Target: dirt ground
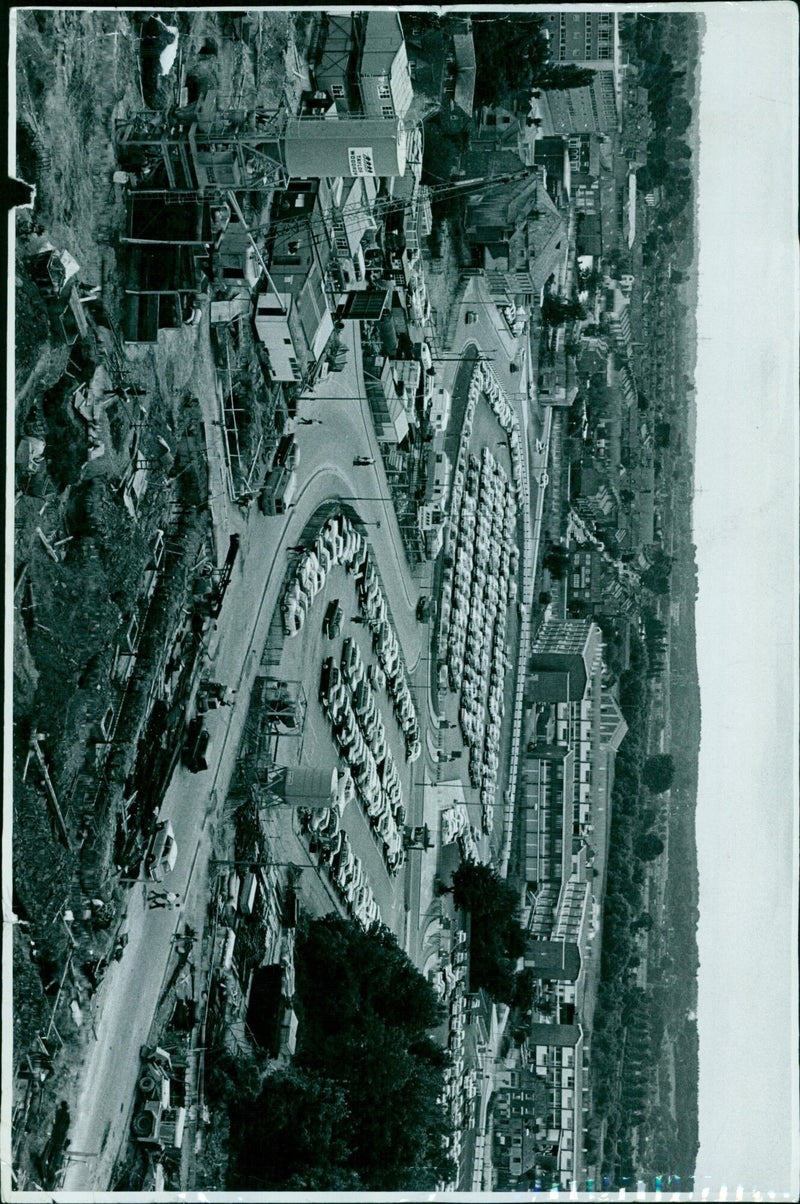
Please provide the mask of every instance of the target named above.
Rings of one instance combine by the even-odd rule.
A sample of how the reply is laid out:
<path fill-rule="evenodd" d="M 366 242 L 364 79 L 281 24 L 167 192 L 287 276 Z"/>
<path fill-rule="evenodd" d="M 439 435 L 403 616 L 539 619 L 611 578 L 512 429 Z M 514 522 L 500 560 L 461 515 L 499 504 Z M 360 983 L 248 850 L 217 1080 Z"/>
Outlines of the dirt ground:
<path fill-rule="evenodd" d="M 34 208 L 16 215 L 15 406 L 17 433 L 46 438 L 45 465 L 34 475 L 18 476 L 15 504 L 14 702 L 16 726 L 14 797 L 15 908 L 29 924 L 15 939 L 15 1066 L 43 1026 L 47 1028 L 53 999 L 45 1000 L 43 979 L 61 978 L 68 940 L 60 914 L 78 887 L 78 857 L 58 839 L 36 769 L 23 776 L 29 731 L 46 730 L 45 752 L 58 791 L 68 795 L 86 766 L 93 720 L 109 686 L 109 656 L 138 594 L 153 532 L 170 529 L 172 496 L 166 477 L 185 418 L 184 396 L 214 388 L 211 355 L 198 353 L 198 327 L 165 332 L 156 346 L 125 347 L 118 338 L 123 290 L 119 259 L 125 214 L 123 189 L 113 184 L 115 122 L 146 107 L 146 92 L 153 81 L 143 69 L 142 40 L 149 14 L 116 10 L 17 10 L 17 174 L 38 186 Z M 284 95 L 291 102 L 299 87 L 294 50 L 295 23 L 292 13 L 229 14 L 188 12 L 162 20 L 179 28 L 179 52 L 174 70 L 147 93 L 160 104 L 180 99 L 180 87 L 203 79 L 217 87 L 223 102 L 274 108 Z M 41 294 L 28 272 L 28 258 L 46 240 L 78 260 L 82 286 L 100 286 L 99 300 L 86 308 L 90 334 L 70 348 L 53 324 Z M 32 1123 L 15 1150 L 16 1165 L 30 1183 L 38 1173 L 30 1155 L 46 1145 L 57 1100 L 68 1099 L 89 1036 L 71 1020 L 67 1004 L 77 988 L 70 978 L 56 1019 L 65 1044 L 31 1112 Z M 86 428 L 71 406 L 76 383 L 90 379 L 101 360 L 135 389 L 130 406 L 113 404 L 100 422 L 107 454 L 88 471 Z M 113 487 L 124 469 L 134 435 L 152 467 L 137 526 L 133 525 Z M 89 477 L 101 476 L 94 498 L 103 521 L 102 538 L 70 540 L 70 512 Z M 33 941 L 47 955 L 33 962 Z"/>

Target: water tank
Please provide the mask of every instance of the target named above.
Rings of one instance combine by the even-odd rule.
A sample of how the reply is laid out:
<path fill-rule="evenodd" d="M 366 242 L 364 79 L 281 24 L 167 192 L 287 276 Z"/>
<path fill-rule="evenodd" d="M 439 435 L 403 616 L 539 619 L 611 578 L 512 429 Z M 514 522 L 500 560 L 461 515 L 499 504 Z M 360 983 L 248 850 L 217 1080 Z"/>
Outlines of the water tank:
<path fill-rule="evenodd" d="M 285 166 L 290 177 L 345 177 L 364 176 L 381 177 L 404 176 L 406 164 L 407 135 L 402 119 L 354 118 L 341 117 L 335 121 L 298 117 L 290 117 L 287 122 L 283 137 Z"/>
<path fill-rule="evenodd" d="M 336 769 L 328 770 L 314 769 L 308 765 L 295 768 L 286 768 L 284 780 L 284 799 L 289 805 L 313 808 L 328 806 L 331 798 L 336 792 L 338 781 Z"/>

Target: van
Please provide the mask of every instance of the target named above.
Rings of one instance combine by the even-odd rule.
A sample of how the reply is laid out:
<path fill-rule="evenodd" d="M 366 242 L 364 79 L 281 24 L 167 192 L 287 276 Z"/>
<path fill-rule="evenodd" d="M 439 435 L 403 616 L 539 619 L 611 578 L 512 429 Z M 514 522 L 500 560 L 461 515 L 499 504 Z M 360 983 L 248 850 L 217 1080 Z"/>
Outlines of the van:
<path fill-rule="evenodd" d="M 286 513 L 292 501 L 295 483 L 294 470 L 285 465 L 273 468 L 259 494 L 259 508 L 265 516 L 276 516 Z"/>
<path fill-rule="evenodd" d="M 177 847 L 174 831 L 170 821 L 162 821 L 157 824 L 147 852 L 145 858 L 145 869 L 150 878 L 156 881 L 161 881 L 166 874 L 174 870 L 177 858 Z"/>
<path fill-rule="evenodd" d="M 298 446 L 293 435 L 289 434 L 281 438 L 273 458 L 273 468 L 278 468 L 285 467 L 291 472 L 297 468 L 298 464 Z"/>

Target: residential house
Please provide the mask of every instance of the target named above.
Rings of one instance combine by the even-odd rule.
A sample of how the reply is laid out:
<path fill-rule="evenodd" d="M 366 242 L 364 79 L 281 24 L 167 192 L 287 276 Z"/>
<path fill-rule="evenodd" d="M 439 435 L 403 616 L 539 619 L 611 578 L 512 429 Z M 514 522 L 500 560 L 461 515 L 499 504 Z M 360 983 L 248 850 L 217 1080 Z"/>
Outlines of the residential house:
<path fill-rule="evenodd" d="M 623 120 L 622 125 L 622 150 L 630 168 L 644 166 L 647 161 L 647 145 L 652 133 L 652 122 L 649 112 L 649 93 L 639 82 L 639 73 L 636 68 L 629 65 L 623 70 L 622 91 Z"/>
<path fill-rule="evenodd" d="M 475 111 L 470 138 L 470 151 L 477 153 L 491 153 L 512 152 L 517 155 L 524 166 L 534 166 L 536 141 L 541 133 L 540 119 L 532 114 L 522 115 L 500 105 L 494 106 L 483 106 Z"/>
<path fill-rule="evenodd" d="M 510 184 L 490 186 L 468 200 L 465 232 L 472 248 L 474 265 L 484 267 L 492 294 L 499 297 L 510 296 L 526 305 L 539 300 L 541 291 L 550 275 L 556 273 L 564 262 L 567 246 L 567 226 L 564 217 L 552 202 L 541 179 L 534 171 L 526 177 Z"/>
<path fill-rule="evenodd" d="M 607 289 L 605 295 L 605 308 L 601 316 L 601 324 L 610 334 L 618 350 L 629 356 L 632 350 L 633 336 L 631 322 L 629 300 L 615 283 L 611 288 Z"/>
<path fill-rule="evenodd" d="M 447 389 L 440 387 L 432 390 L 430 401 L 430 421 L 435 433 L 444 432 L 448 426 L 451 406 L 451 394 Z"/>
<path fill-rule="evenodd" d="M 580 209 L 576 201 L 576 248 L 578 256 L 590 256 L 594 258 L 600 258 L 603 253 L 602 219 L 600 214 L 592 208 L 599 203 L 599 186 L 597 182 L 593 182 L 590 189 L 590 193 L 580 192 L 581 184 L 577 185 L 581 204 L 587 207 Z"/>
<path fill-rule="evenodd" d="M 327 91 L 342 111 L 353 111 L 360 109 L 360 96 L 358 88 L 357 73 L 358 54 L 354 28 L 356 19 L 355 14 L 332 11 L 320 15 L 319 45 L 313 71 L 318 89 Z"/>
<path fill-rule="evenodd" d="M 256 298 L 254 321 L 256 335 L 268 355 L 270 374 L 273 380 L 288 383 L 299 382 L 303 376 L 289 323 L 289 312 L 292 302 L 291 293 L 275 294 L 271 292 L 264 292 Z"/>
<path fill-rule="evenodd" d="M 548 1113 L 548 1100 L 546 1083 L 543 1077 L 536 1076 L 535 1069 L 521 1062 L 519 1046 L 495 1072 L 493 1102 L 493 1158 L 494 1177 L 493 1191 L 512 1191 L 520 1179 L 534 1171 L 540 1151 L 539 1143 L 546 1134 L 545 1119 Z"/>
<path fill-rule="evenodd" d="M 372 211 L 377 193 L 377 185 L 372 177 L 338 178 L 330 191 L 331 201 L 328 220 L 330 228 L 332 272 L 339 287 L 345 289 L 366 288 L 367 279 L 364 249 L 367 238 L 372 238 L 377 228 L 377 222 Z"/>
<path fill-rule="evenodd" d="M 426 555 L 430 558 L 436 558 L 442 546 L 446 519 L 446 501 L 451 478 L 451 466 L 449 458 L 444 450 L 445 433 L 438 430 L 427 453 L 426 483 L 424 498 L 417 512 L 417 523 L 421 534 Z"/>
<path fill-rule="evenodd" d="M 471 20 L 467 17 L 446 17 L 438 29 L 424 28 L 410 11 L 402 16 L 410 72 L 416 97 L 426 115 L 439 110 L 445 120 L 451 123 L 461 123 L 471 117 L 474 97 L 476 65 Z"/>
<path fill-rule="evenodd" d="M 629 613 L 634 605 L 626 590 L 617 588 L 618 584 L 614 571 L 599 550 L 591 545 L 578 545 L 571 550 L 568 586 L 569 610 L 576 604 L 581 609 L 583 616 L 595 618 L 602 616 L 617 617 Z M 613 506 L 613 500 L 608 493 L 608 504 Z M 581 510 L 581 517 L 589 517 Z"/>
<path fill-rule="evenodd" d="M 425 501 L 443 504 L 447 494 L 450 482 L 451 470 L 450 460 L 444 449 L 444 432 L 437 432 L 428 453 L 427 464 Z"/>
<path fill-rule="evenodd" d="M 368 116 L 388 118 L 394 117 L 405 118 L 413 102 L 413 91 L 402 25 L 398 11 L 387 8 L 368 11 L 366 18 L 358 74 L 363 112 Z"/>
<path fill-rule="evenodd" d="M 267 246 L 267 254 L 270 270 L 282 276 L 302 281 L 316 263 L 326 273 L 331 257 L 331 248 L 322 214 L 331 199 L 325 180 L 296 179 L 290 181 L 286 188 L 276 192 L 273 199 L 272 216 Z"/>

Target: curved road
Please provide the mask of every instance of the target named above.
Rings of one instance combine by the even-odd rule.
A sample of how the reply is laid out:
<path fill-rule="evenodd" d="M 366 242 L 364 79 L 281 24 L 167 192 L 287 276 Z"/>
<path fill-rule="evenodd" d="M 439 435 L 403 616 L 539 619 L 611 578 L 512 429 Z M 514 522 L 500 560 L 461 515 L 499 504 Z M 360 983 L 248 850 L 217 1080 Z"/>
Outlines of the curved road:
<path fill-rule="evenodd" d="M 164 798 L 161 815 L 173 822 L 180 856 L 168 886 L 181 894 L 182 908 L 176 913 L 146 910 L 146 885 L 134 888 L 129 899 L 129 942 L 122 962 L 113 964 L 97 995 L 98 1009 L 94 1025 L 95 1041 L 82 1068 L 69 1147 L 88 1156 L 70 1161 L 62 1190 L 84 1197 L 87 1191 L 107 1190 L 117 1151 L 125 1133 L 139 1069 L 139 1046 L 146 1040 L 168 966 L 174 931 L 195 915 L 200 928 L 205 917 L 207 865 L 211 849 L 210 829 L 228 789 L 245 720 L 249 695 L 287 568 L 286 546 L 297 542 L 319 506 L 338 497 L 350 502 L 366 523 L 382 522 L 367 531 L 379 565 L 390 610 L 410 670 L 421 657 L 426 629 L 416 622 L 414 610 L 420 592 L 408 568 L 387 485 L 363 387 L 358 325 L 349 322 L 343 336 L 351 351 L 346 371 L 322 381 L 326 400 L 310 398 L 301 403 L 303 416 L 320 419 L 323 426 L 299 426 L 296 435 L 299 449 L 298 490 L 288 515 L 267 519 L 254 507 L 246 518 L 222 496 L 213 503 L 218 548 L 225 551 L 232 528 L 242 532 L 242 545 L 218 622 L 218 633 L 209 650 L 215 679 L 237 687 L 237 705 L 209 716 L 212 744 L 209 772 L 195 776 L 179 765 Z M 212 495 L 225 476 L 214 402 L 201 393 L 209 454 Z M 353 469 L 351 459 L 360 454 L 374 458 L 374 466 Z"/>

